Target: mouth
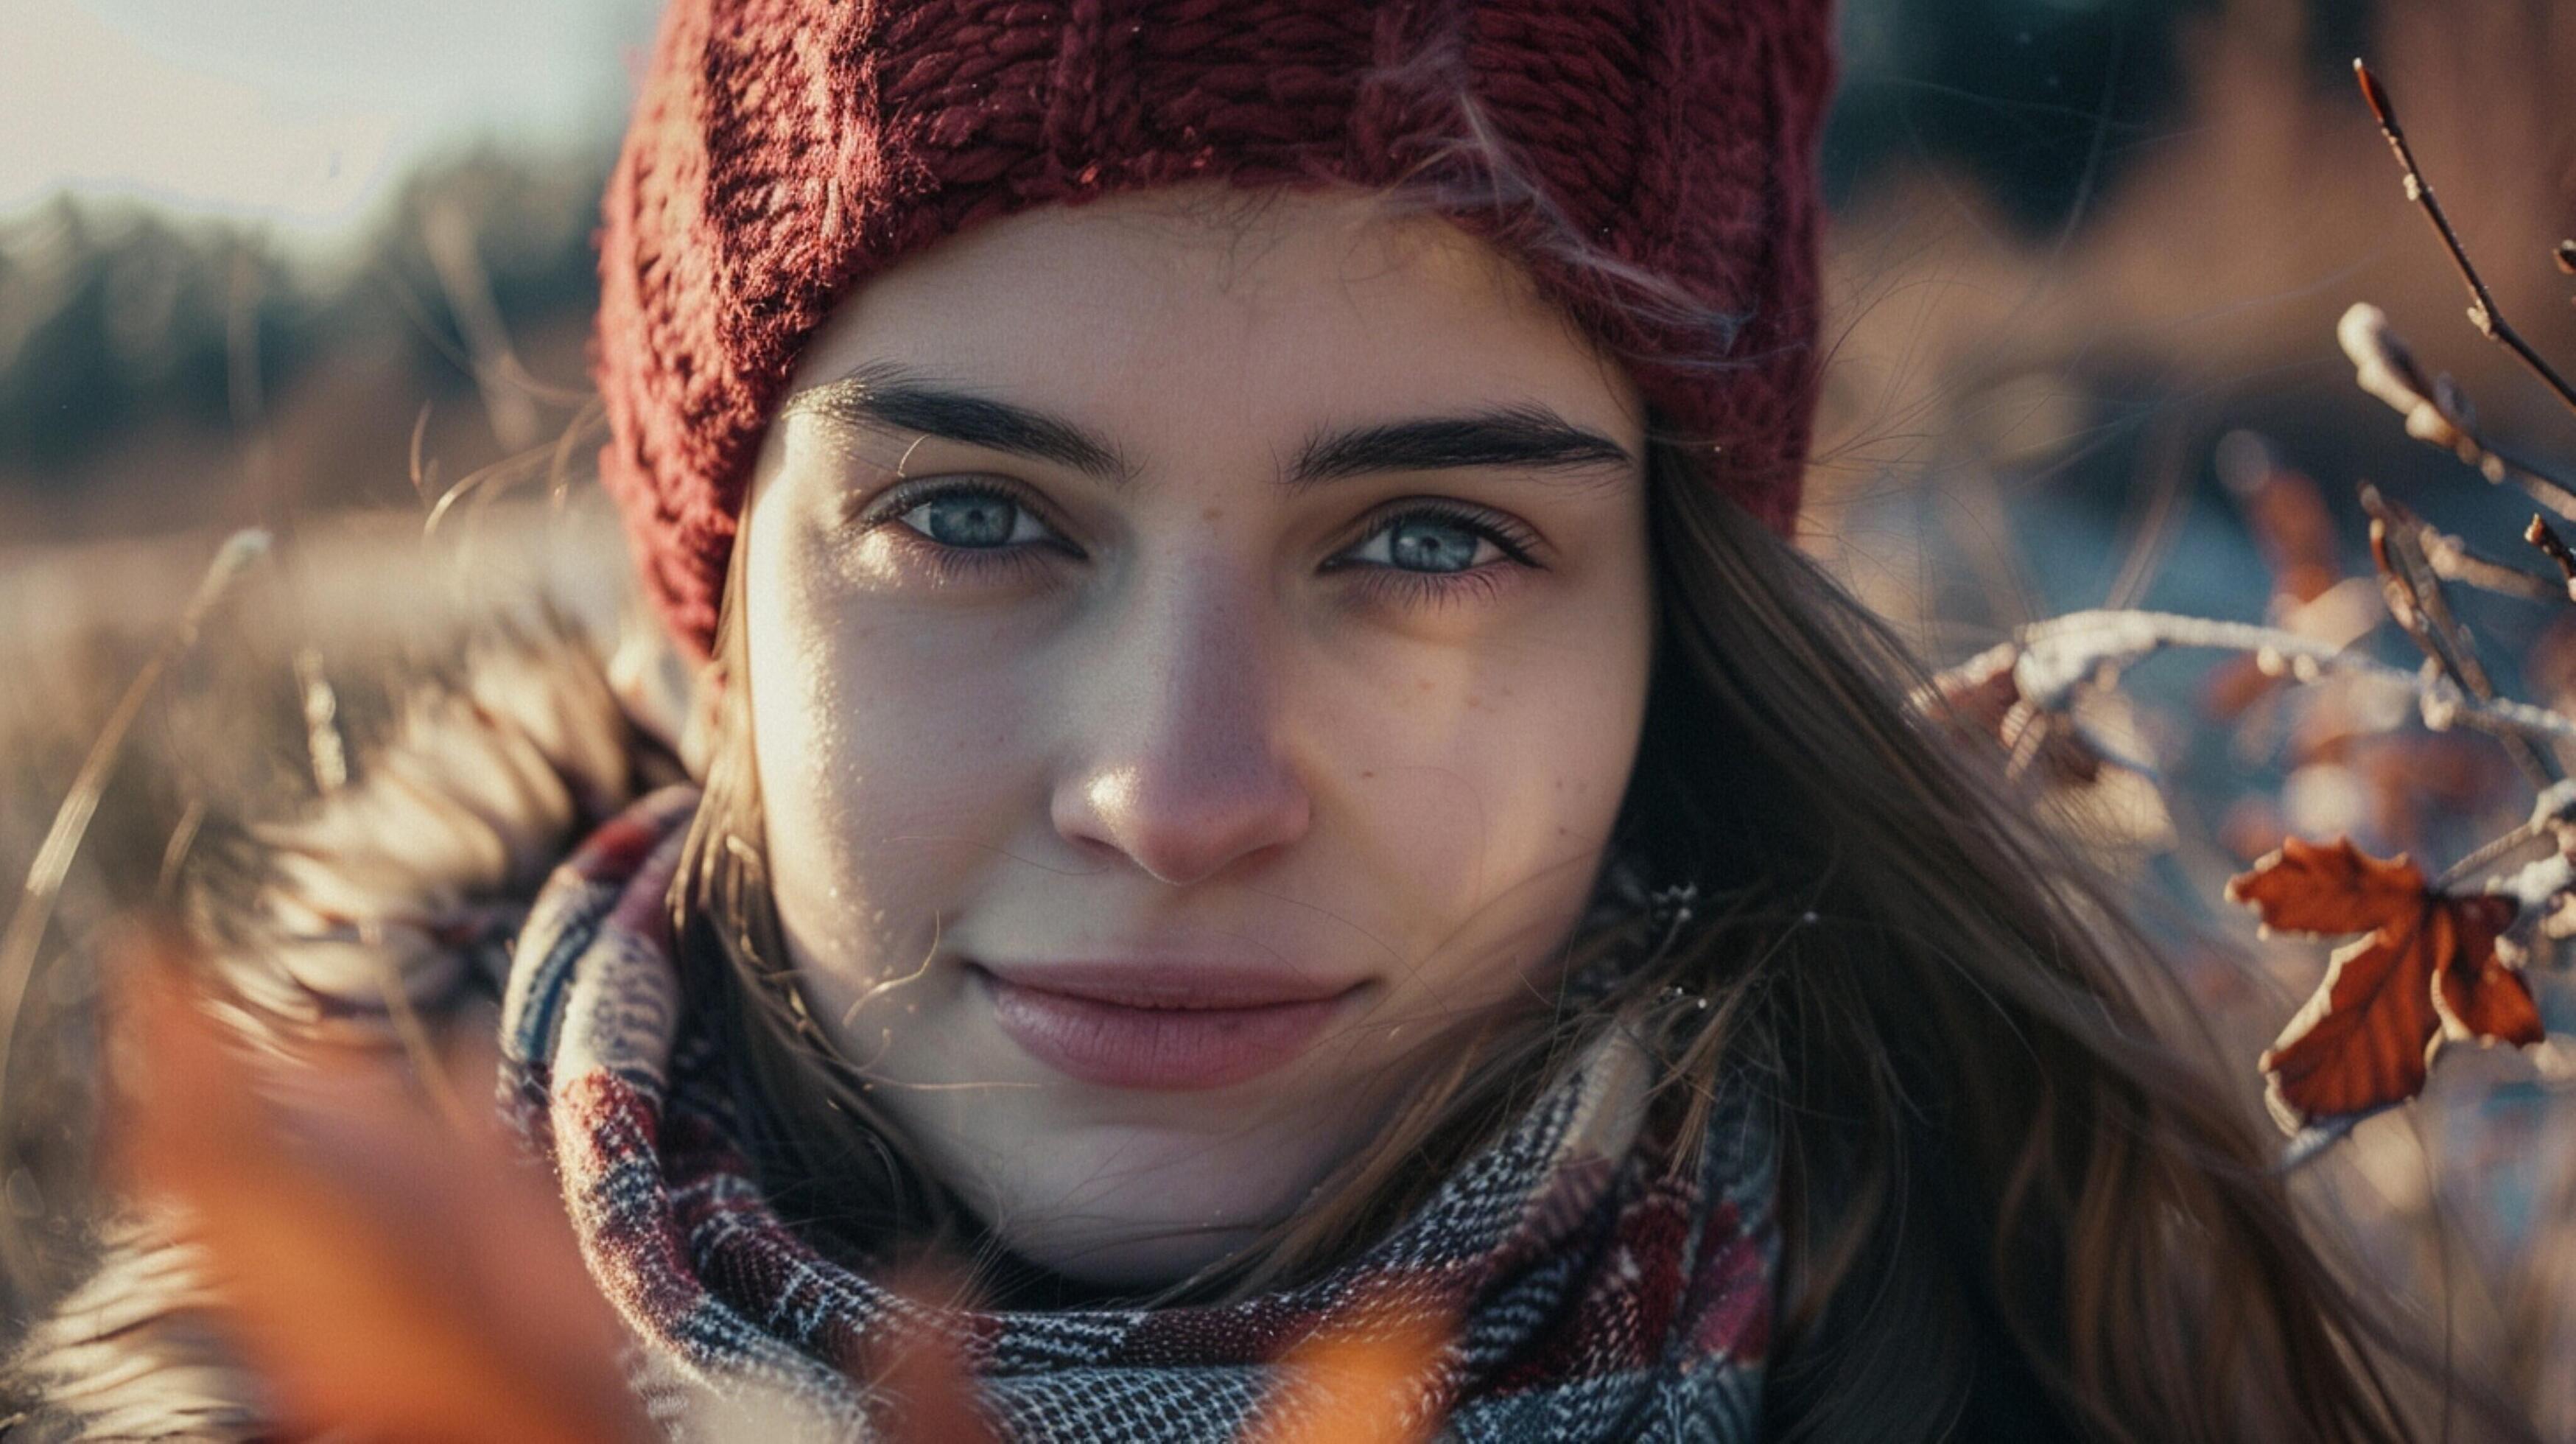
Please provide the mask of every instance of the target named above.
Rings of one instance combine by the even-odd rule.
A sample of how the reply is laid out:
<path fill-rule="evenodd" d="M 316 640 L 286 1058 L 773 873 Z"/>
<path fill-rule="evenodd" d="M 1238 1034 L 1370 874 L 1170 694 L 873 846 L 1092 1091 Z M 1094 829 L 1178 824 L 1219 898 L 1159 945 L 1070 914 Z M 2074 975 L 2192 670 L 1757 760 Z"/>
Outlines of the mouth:
<path fill-rule="evenodd" d="M 1276 972 L 1253 972 L 1222 964 L 1083 961 L 1024 964 L 968 963 L 968 972 L 985 988 L 1001 1031 L 1039 1061 L 1076 1080 L 1112 1087 L 1177 1091 L 1211 1089 L 1248 1080 L 1282 1067 L 1308 1051 L 1326 1027 L 1367 985 L 1324 985 Z"/>

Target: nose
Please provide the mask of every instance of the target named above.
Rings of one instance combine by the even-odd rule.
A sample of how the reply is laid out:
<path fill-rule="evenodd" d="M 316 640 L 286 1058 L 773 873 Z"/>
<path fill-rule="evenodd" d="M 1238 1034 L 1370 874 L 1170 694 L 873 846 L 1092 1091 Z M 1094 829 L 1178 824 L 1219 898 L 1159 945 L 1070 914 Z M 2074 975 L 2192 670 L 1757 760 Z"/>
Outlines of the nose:
<path fill-rule="evenodd" d="M 1261 591 L 1247 579 L 1204 576 L 1139 584 L 1101 638 L 1103 644 L 1077 705 L 1082 721 L 1074 760 L 1060 776 L 1052 796 L 1052 820 L 1059 834 L 1090 850 L 1113 853 L 1160 881 L 1181 886 L 1211 878 L 1244 859 L 1295 842 L 1310 826 L 1311 800 L 1283 734 L 1276 628 L 1264 617 Z"/>

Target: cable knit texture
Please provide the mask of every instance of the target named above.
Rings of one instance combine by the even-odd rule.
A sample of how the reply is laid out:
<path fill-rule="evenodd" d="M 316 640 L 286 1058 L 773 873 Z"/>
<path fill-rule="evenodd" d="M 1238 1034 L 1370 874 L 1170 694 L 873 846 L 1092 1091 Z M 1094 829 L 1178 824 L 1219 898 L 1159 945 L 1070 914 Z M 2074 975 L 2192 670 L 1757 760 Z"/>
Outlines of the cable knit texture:
<path fill-rule="evenodd" d="M 754 455 L 799 351 L 842 295 L 900 257 L 978 222 L 1031 208 L 1181 182 L 1419 187 L 1455 222 L 1506 247 L 1602 346 L 1627 364 L 1659 417 L 1701 457 L 1710 482 L 1784 532 L 1793 524 L 1813 402 L 1817 230 L 1816 136 L 1832 77 L 1830 0 L 674 0 L 603 208 L 601 309 L 592 363 L 612 427 L 601 473 L 623 508 L 649 592 L 682 643 L 705 653 Z"/>

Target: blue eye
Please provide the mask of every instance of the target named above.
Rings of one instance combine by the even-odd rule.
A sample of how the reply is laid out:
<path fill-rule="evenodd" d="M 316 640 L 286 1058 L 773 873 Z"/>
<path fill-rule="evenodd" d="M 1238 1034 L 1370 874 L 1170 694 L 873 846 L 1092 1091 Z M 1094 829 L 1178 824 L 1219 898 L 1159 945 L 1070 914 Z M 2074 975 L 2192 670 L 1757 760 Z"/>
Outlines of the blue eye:
<path fill-rule="evenodd" d="M 1388 527 L 1384 535 L 1390 564 L 1409 570 L 1429 572 L 1453 572 L 1465 570 L 1477 562 L 1479 549 L 1491 544 L 1471 528 L 1452 522 L 1428 519 L 1403 519 Z"/>
<path fill-rule="evenodd" d="M 1047 540 L 1049 533 L 1030 511 L 1002 492 L 958 486 L 933 495 L 899 514 L 895 519 L 940 545 L 969 550 L 989 549 L 1019 543 Z"/>
<path fill-rule="evenodd" d="M 1407 511 L 1387 519 L 1340 559 L 1413 574 L 1445 575 L 1466 572 L 1504 557 L 1526 562 L 1526 554 L 1508 541 L 1497 524 L 1479 517 L 1453 515 L 1444 508 Z"/>

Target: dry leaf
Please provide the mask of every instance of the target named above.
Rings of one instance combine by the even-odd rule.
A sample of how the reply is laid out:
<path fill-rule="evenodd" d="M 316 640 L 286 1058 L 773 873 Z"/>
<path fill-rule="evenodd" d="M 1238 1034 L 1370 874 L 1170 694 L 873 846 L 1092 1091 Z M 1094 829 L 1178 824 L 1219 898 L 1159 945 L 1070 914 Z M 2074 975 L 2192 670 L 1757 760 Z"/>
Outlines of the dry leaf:
<path fill-rule="evenodd" d="M 1435 1321 L 1394 1306 L 1394 1301 L 1363 1297 L 1283 1357 L 1278 1381 L 1243 1438 L 1261 1444 L 1415 1444 L 1429 1437 L 1435 1422 L 1416 1412 L 1424 1380 L 1446 1342 L 1448 1332 Z"/>
<path fill-rule="evenodd" d="M 623 1334 L 583 1268 L 559 1204 L 529 1177 L 498 1130 L 454 1128 L 429 1114 L 374 1060 L 325 1059 L 284 1071 L 253 1062 L 208 1016 L 175 949 L 154 943 L 125 980 L 118 1017 L 129 1090 L 118 1135 L 121 1168 L 140 1190 L 178 1202 L 207 1258 L 226 1329 L 295 1428 L 359 1438 L 598 1442 L 646 1437 L 615 1358 Z"/>
<path fill-rule="evenodd" d="M 2515 919 L 2520 906 L 2513 897 L 2487 893 L 2455 895 L 2433 889 L 2411 861 L 2372 859 L 2343 838 L 2325 847 L 2294 838 L 2228 883 L 2227 897 L 2254 907 L 2265 926 L 2323 935 L 2366 934 L 2333 954 L 2325 980 L 2261 1058 L 2273 1112 L 2287 1129 L 2387 1106 L 2420 1094 L 2432 1055 L 2444 1040 L 2536 1045 L 2545 1035 L 2524 978 L 2497 957 L 2496 939 Z"/>

